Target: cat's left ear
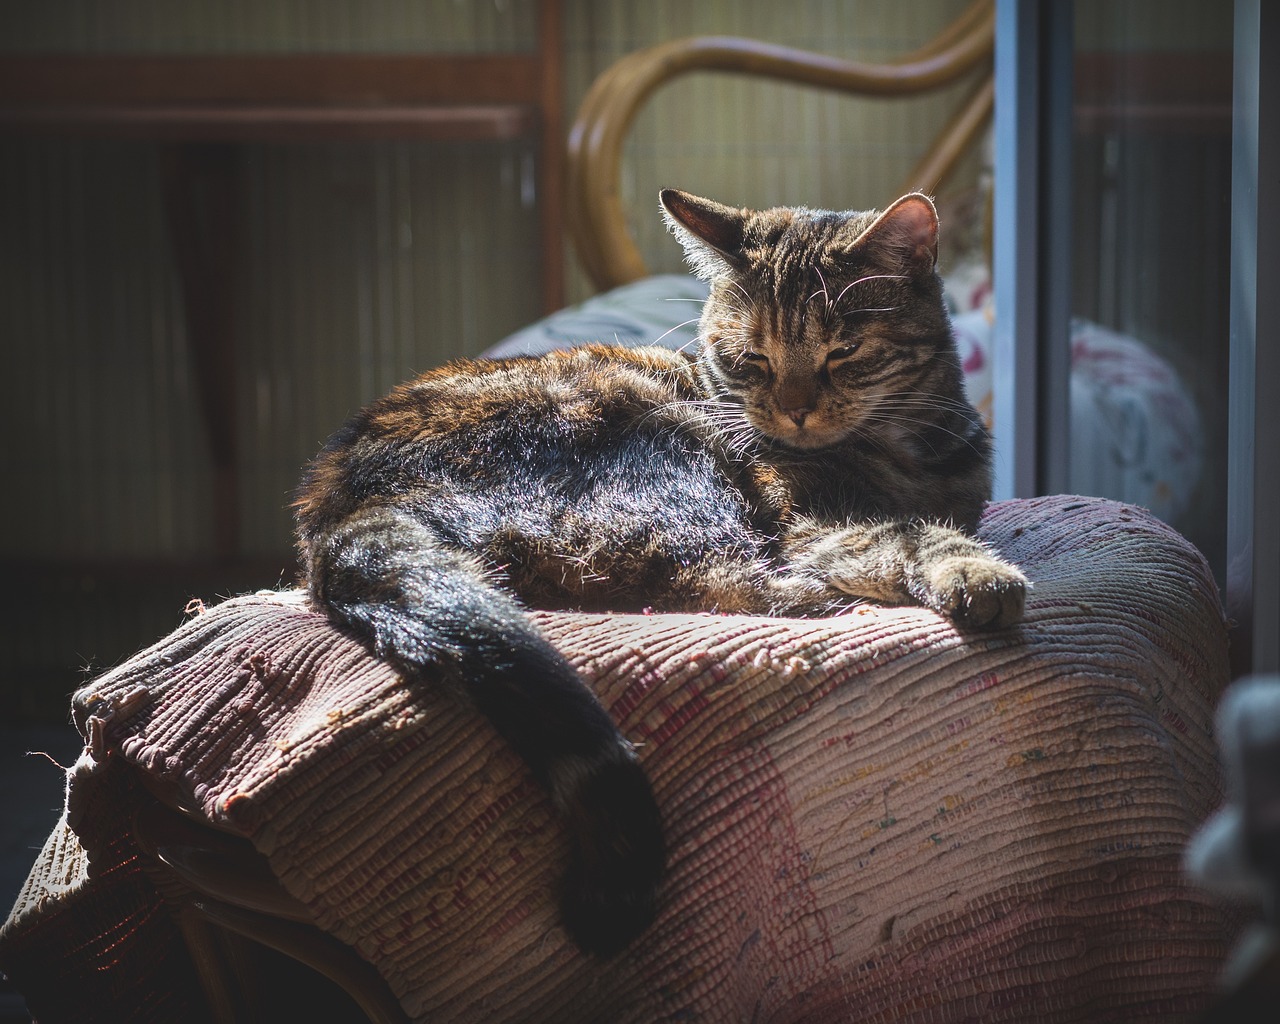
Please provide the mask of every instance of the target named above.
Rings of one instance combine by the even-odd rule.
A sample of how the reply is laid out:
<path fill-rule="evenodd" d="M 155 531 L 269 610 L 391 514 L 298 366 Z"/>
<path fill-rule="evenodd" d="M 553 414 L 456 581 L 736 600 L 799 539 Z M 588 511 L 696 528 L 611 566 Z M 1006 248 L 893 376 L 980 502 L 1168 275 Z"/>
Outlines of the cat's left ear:
<path fill-rule="evenodd" d="M 699 278 L 709 281 L 729 270 L 740 268 L 745 260 L 743 255 L 744 227 L 749 211 L 737 209 L 675 189 L 668 188 L 661 191 L 660 200 L 667 225 L 683 246 L 687 261 Z"/>
<path fill-rule="evenodd" d="M 937 262 L 938 220 L 936 209 L 932 201 L 922 193 L 911 193 L 899 199 L 881 214 L 858 238 L 855 247 L 866 252 L 874 252 L 880 265 L 907 272 L 915 276 L 923 276 L 932 273 Z"/>

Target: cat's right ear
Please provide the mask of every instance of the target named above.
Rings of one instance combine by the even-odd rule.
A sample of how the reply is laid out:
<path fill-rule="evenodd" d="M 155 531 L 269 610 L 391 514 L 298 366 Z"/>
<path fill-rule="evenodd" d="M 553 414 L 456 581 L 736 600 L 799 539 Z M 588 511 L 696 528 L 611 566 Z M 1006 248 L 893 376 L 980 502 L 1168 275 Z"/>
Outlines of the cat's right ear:
<path fill-rule="evenodd" d="M 747 211 L 737 209 L 675 189 L 667 188 L 660 192 L 660 200 L 666 225 L 683 245 L 687 261 L 697 276 L 707 281 L 743 266 L 745 260 L 742 250 Z"/>

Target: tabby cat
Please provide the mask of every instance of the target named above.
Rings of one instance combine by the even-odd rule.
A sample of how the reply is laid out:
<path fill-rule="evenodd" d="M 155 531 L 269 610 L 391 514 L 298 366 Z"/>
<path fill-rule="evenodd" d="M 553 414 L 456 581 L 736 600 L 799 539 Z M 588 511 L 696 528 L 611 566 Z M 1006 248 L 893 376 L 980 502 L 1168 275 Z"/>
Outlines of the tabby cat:
<path fill-rule="evenodd" d="M 679 191 L 664 190 L 661 205 L 692 266 L 712 287 L 701 318 L 701 354 L 592 346 L 531 358 L 456 363 L 425 373 L 360 412 L 331 439 L 308 469 L 295 506 L 311 599 L 415 683 L 447 684 L 486 716 L 529 766 L 566 822 L 572 851 L 561 899 L 563 923 L 580 948 L 607 956 L 626 945 L 652 918 L 665 853 L 659 812 L 635 752 L 570 664 L 540 635 L 522 608 L 694 611 L 810 616 L 836 613 L 860 599 L 924 605 L 966 628 L 1006 628 L 1021 617 L 1026 579 L 971 536 L 990 489 L 989 436 L 966 397 L 936 271 L 937 216 L 928 197 L 908 194 L 882 213 L 735 209 Z"/>

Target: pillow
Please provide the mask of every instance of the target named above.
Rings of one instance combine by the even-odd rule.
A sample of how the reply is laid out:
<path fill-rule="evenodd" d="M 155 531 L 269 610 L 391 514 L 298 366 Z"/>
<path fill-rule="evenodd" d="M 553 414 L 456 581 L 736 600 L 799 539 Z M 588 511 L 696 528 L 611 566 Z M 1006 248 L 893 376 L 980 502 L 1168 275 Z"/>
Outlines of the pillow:
<path fill-rule="evenodd" d="M 483 357 L 494 358 L 543 354 L 554 349 L 592 343 L 610 343 L 632 347 L 657 344 L 676 350 L 696 344 L 698 318 L 709 291 L 708 285 L 688 275 L 665 274 L 648 277 L 594 296 L 581 304 L 558 311 L 510 335 L 485 351 Z"/>

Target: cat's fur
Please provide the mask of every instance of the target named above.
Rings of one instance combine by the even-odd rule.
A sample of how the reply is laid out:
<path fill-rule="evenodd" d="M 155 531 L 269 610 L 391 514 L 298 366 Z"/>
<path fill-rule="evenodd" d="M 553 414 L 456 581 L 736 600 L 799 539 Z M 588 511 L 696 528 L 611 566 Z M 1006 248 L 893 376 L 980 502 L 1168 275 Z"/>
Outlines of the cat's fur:
<path fill-rule="evenodd" d="M 882 214 L 778 209 L 750 213 L 668 189 L 661 196 L 666 217 L 697 271 L 711 282 L 698 357 L 662 349 L 582 348 L 533 359 L 453 363 L 397 388 L 344 425 L 310 466 L 295 506 L 312 599 L 418 684 L 443 682 L 472 702 L 523 757 L 567 822 L 572 852 L 561 903 L 565 926 L 582 948 L 608 954 L 632 939 L 650 919 L 664 860 L 660 815 L 634 751 L 567 661 L 538 633 L 521 607 L 823 615 L 863 598 L 932 607 L 964 627 L 1007 627 L 1021 616 L 1025 579 L 970 536 L 990 491 L 990 438 L 967 400 L 935 267 L 938 219 L 927 197 L 907 195 Z"/>

